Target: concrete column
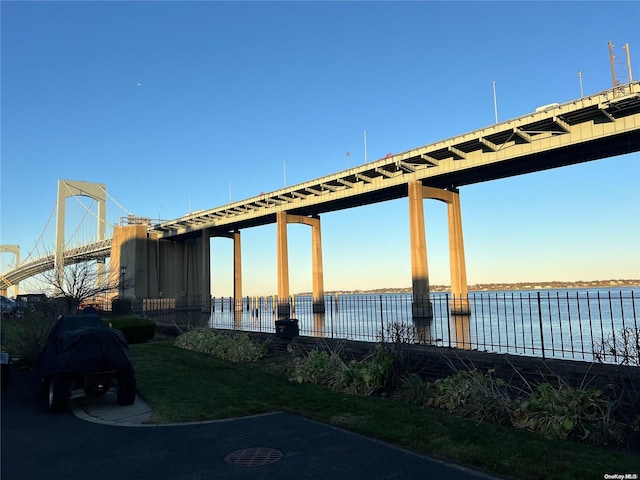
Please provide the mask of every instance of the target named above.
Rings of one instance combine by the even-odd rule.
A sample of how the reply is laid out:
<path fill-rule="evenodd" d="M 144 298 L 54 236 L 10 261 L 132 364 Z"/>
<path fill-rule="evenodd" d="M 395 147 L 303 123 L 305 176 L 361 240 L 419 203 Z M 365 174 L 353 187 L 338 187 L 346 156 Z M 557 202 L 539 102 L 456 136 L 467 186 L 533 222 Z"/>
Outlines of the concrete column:
<path fill-rule="evenodd" d="M 313 224 L 312 225 L 312 272 L 313 280 L 312 284 L 313 292 L 313 313 L 325 313 L 324 292 L 323 270 L 322 247 L 321 234 L 320 217 L 311 218 Z"/>
<path fill-rule="evenodd" d="M 449 249 L 450 259 L 451 292 L 452 296 L 449 307 L 451 314 L 450 327 L 452 345 L 458 348 L 470 348 L 470 311 L 468 299 L 466 272 L 460 202 L 458 190 L 445 190 L 424 186 L 422 190 L 422 197 L 439 200 L 447 204 L 448 216 Z"/>
<path fill-rule="evenodd" d="M 422 183 L 418 181 L 408 182 L 409 216 L 410 242 L 413 299 L 412 310 L 413 318 L 429 322 L 433 316 L 429 293 L 429 283 L 424 216 Z M 430 337 L 428 329 L 423 327 L 421 336 Z M 429 343 L 430 338 L 423 339 Z"/>
<path fill-rule="evenodd" d="M 242 310 L 242 272 L 241 249 L 241 239 L 239 231 L 234 231 L 232 234 L 234 245 L 234 290 L 235 306 L 236 310 Z"/>
<path fill-rule="evenodd" d="M 323 265 L 320 218 L 316 216 L 312 217 L 297 215 L 287 215 L 287 223 L 297 223 L 311 226 L 312 230 L 312 279 L 313 313 L 324 313 L 325 309 L 324 298 Z"/>
<path fill-rule="evenodd" d="M 210 229 L 206 228 L 202 230 L 202 263 L 201 294 L 201 312 L 206 313 L 210 312 L 211 306 L 211 294 L 210 253 Z"/>
<path fill-rule="evenodd" d="M 125 296 L 140 301 L 149 297 L 149 274 L 156 270 L 149 267 L 148 256 L 148 239 L 145 225 L 131 225 L 129 226 L 115 226 L 113 233 L 109 266 L 109 283 L 120 294 L 121 288 L 125 288 Z M 126 267 L 125 284 L 121 285 L 122 280 L 120 272 L 122 267 Z"/>
<path fill-rule="evenodd" d="M 278 285 L 278 297 L 277 314 L 279 319 L 285 319 L 290 317 L 290 309 L 289 298 L 290 294 L 289 287 L 288 256 L 287 233 L 287 213 L 283 211 L 276 213 L 277 233 L 277 263 Z"/>
<path fill-rule="evenodd" d="M 453 299 L 451 310 L 453 314 L 469 314 L 468 289 L 466 274 L 466 264 L 465 260 L 463 236 L 460 200 L 458 190 L 451 192 L 451 201 L 448 205 L 449 242 L 450 258 L 451 292 Z"/>
<path fill-rule="evenodd" d="M 56 209 L 56 233 L 54 251 L 54 279 L 56 291 L 55 294 L 60 294 L 64 279 L 64 257 L 65 235 L 66 196 L 66 185 L 63 180 L 59 180 L 58 185 Z"/>

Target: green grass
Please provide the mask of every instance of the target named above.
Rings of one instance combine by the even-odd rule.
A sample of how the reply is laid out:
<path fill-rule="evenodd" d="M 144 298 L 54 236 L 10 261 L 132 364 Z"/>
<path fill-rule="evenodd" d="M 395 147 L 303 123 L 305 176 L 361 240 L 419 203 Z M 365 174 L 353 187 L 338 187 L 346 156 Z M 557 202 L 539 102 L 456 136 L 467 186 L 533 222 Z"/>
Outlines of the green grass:
<path fill-rule="evenodd" d="M 276 411 L 287 411 L 402 446 L 416 452 L 433 456 L 505 477 L 524 479 L 602 479 L 605 473 L 640 473 L 640 456 L 568 442 L 548 440 L 533 433 L 455 417 L 439 410 L 418 407 L 387 399 L 343 394 L 313 385 L 290 382 L 279 370 L 277 361 L 270 359 L 254 364 L 239 364 L 222 361 L 208 355 L 181 349 L 168 342 L 131 345 L 141 395 L 154 409 L 154 421 L 158 423 L 185 422 L 229 418 Z"/>

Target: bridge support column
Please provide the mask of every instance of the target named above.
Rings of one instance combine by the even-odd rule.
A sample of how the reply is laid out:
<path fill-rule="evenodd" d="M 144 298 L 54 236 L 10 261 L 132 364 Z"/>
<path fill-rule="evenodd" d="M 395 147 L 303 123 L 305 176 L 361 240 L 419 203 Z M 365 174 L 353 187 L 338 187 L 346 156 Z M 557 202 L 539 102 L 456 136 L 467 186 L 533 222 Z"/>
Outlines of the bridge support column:
<path fill-rule="evenodd" d="M 204 259 L 208 252 L 207 241 L 202 240 L 209 234 L 202 234 L 193 238 L 181 239 L 177 241 L 148 238 L 145 224 L 114 228 L 110 266 L 112 277 L 118 274 L 121 267 L 126 267 L 126 282 L 125 297 L 133 298 L 136 303 L 148 298 L 161 298 L 174 299 L 176 306 L 189 309 L 200 309 L 203 302 L 210 298 L 209 293 L 203 299 L 204 291 L 210 289 L 207 285 L 209 265 Z"/>
<path fill-rule="evenodd" d="M 286 227 L 288 223 L 298 223 L 307 225 L 312 228 L 312 277 L 313 313 L 325 313 L 323 270 L 320 218 L 316 216 L 312 217 L 297 215 L 290 215 L 285 212 L 277 212 L 278 250 L 278 316 L 284 318 L 290 314 L 289 296 L 288 259 L 287 233 Z"/>
<path fill-rule="evenodd" d="M 312 286 L 313 300 L 313 313 L 325 313 L 324 288 L 323 271 L 322 248 L 321 230 L 319 217 L 312 219 L 312 268 L 313 282 Z"/>
<path fill-rule="evenodd" d="M 463 315 L 470 313 L 468 299 L 468 287 L 467 283 L 462 224 L 461 211 L 459 192 L 456 190 L 451 192 L 448 208 L 449 241 L 450 257 L 450 268 L 452 301 L 451 310 L 454 315 L 460 314 Z"/>
<path fill-rule="evenodd" d="M 201 288 L 201 303 L 200 308 L 202 313 L 209 313 L 211 309 L 211 285 L 210 262 L 210 229 L 206 228 L 202 230 L 202 247 Z"/>
<path fill-rule="evenodd" d="M 470 343 L 469 332 L 469 308 L 461 213 L 459 193 L 457 189 L 445 190 L 423 186 L 419 180 L 408 184 L 409 190 L 410 218 L 411 249 L 413 284 L 413 314 L 418 334 L 418 338 L 422 341 L 430 341 L 430 322 L 433 316 L 429 293 L 428 271 L 426 249 L 426 238 L 424 226 L 424 215 L 422 202 L 424 198 L 439 200 L 447 204 L 448 218 L 451 289 L 452 300 L 449 306 L 452 317 L 451 333 L 453 345 L 462 348 L 469 348 Z"/>
<path fill-rule="evenodd" d="M 278 285 L 278 296 L 277 315 L 278 319 L 285 319 L 290 317 L 291 309 L 289 301 L 290 292 L 289 291 L 288 253 L 287 236 L 287 213 L 283 211 L 276 213 L 277 235 L 277 263 Z"/>
<path fill-rule="evenodd" d="M 234 231 L 232 235 L 234 246 L 234 289 L 235 307 L 236 311 L 242 310 L 242 271 L 241 248 L 241 237 L 239 231 Z"/>
<path fill-rule="evenodd" d="M 453 316 L 467 316 L 466 322 L 461 318 L 456 319 L 453 331 L 458 339 L 457 343 L 468 344 L 468 329 L 463 326 L 468 324 L 469 307 L 461 212 L 459 193 L 457 189 L 447 190 L 423 186 L 420 180 L 408 183 L 410 215 L 411 254 L 412 264 L 413 292 L 413 317 L 428 319 L 432 318 L 431 304 L 429 298 L 429 287 L 426 248 L 426 238 L 424 224 L 424 214 L 422 202 L 424 198 L 439 200 L 447 204 L 448 218 L 451 288 L 452 299 L 450 309 Z"/>
<path fill-rule="evenodd" d="M 229 238 L 233 240 L 234 277 L 233 279 L 235 310 L 237 311 L 242 310 L 242 270 L 241 247 L 241 236 L 238 230 L 232 232 L 214 233 L 213 236 L 220 237 Z"/>
<path fill-rule="evenodd" d="M 415 323 L 421 325 L 418 331 L 420 341 L 427 343 L 431 342 L 430 325 L 433 315 L 430 298 L 424 215 L 422 185 L 420 181 L 415 181 L 408 184 L 409 213 L 410 241 L 412 284 L 412 315 Z"/>
<path fill-rule="evenodd" d="M 286 219 L 287 223 L 296 223 L 308 225 L 312 228 L 312 279 L 313 313 L 325 313 L 323 269 L 322 250 L 321 229 L 320 218 L 317 216 L 311 217 L 296 215 L 287 215 Z"/>

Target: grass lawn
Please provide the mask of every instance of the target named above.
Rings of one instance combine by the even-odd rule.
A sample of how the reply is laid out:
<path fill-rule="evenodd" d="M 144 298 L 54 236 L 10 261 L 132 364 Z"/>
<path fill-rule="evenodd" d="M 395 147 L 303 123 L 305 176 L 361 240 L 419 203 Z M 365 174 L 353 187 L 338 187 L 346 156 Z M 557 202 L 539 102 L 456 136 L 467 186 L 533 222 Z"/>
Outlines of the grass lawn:
<path fill-rule="evenodd" d="M 603 479 L 605 474 L 640 473 L 640 456 L 570 442 L 552 441 L 533 433 L 460 418 L 435 409 L 422 408 L 383 398 L 348 395 L 313 385 L 290 382 L 280 367 L 282 359 L 271 358 L 257 363 L 239 364 L 223 361 L 211 356 L 178 348 L 170 341 L 131 345 L 140 395 L 149 403 L 155 412 L 154 421 L 158 423 L 185 422 L 229 418 L 281 410 L 293 413 L 398 445 L 413 451 L 482 470 L 504 477 L 522 479 Z"/>

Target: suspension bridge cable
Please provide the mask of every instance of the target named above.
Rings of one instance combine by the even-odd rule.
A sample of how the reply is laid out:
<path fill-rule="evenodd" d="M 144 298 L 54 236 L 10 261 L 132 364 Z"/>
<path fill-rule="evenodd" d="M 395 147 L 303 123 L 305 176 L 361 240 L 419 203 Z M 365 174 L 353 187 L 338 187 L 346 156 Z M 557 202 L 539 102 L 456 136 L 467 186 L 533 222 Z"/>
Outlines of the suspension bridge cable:
<path fill-rule="evenodd" d="M 79 199 L 76 195 L 72 193 L 72 195 L 76 200 L 81 205 L 87 210 L 87 212 L 94 216 L 99 222 L 102 221 L 98 216 Z M 110 223 L 105 219 L 104 222 L 107 226 L 114 228 L 114 225 Z M 92 205 L 94 201 L 96 200 L 92 200 Z M 83 219 L 84 221 L 84 216 Z"/>
<path fill-rule="evenodd" d="M 38 243 L 41 241 L 54 213 L 56 210 L 57 204 L 57 200 L 56 200 L 50 213 L 47 221 L 40 235 L 27 255 L 21 262 L 22 263 L 29 259 L 38 246 Z"/>
<path fill-rule="evenodd" d="M 101 187 L 100 187 L 108 198 L 113 201 L 116 205 L 128 214 L 128 215 L 135 216 L 134 214 L 129 211 L 119 203 L 111 196 L 108 193 L 105 188 Z"/>
<path fill-rule="evenodd" d="M 92 204 L 88 207 L 82 202 L 74 195 L 73 194 L 74 197 L 85 209 L 84 215 L 78 224 L 75 230 L 67 241 L 66 241 L 64 246 L 67 247 L 73 239 L 82 225 L 88 214 L 89 213 L 93 214 L 91 207 L 95 202 L 95 200 L 92 200 Z"/>

